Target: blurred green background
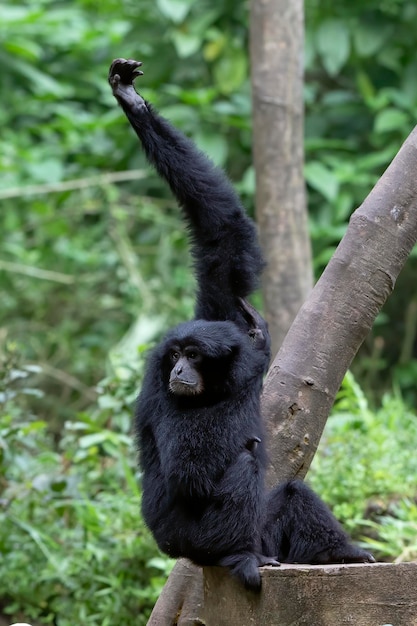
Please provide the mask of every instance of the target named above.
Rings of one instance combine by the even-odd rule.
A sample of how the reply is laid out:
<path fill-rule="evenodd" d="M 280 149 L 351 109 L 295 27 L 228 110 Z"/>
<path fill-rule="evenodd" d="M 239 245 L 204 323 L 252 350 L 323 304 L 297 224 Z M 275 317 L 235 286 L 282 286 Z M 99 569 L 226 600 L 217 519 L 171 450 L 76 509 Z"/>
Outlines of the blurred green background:
<path fill-rule="evenodd" d="M 158 552 L 140 517 L 140 481 L 130 437 L 131 415 L 143 368 L 143 352 L 168 326 L 193 315 L 193 283 L 184 231 L 176 205 L 158 177 L 147 167 L 137 141 L 107 85 L 107 70 L 114 57 L 140 58 L 144 63 L 140 92 L 229 172 L 249 211 L 253 215 L 254 175 L 251 160 L 251 109 L 248 54 L 248 4 L 234 0 L 102 0 L 29 0 L 0 6 L 0 297 L 0 626 L 20 620 L 43 626 L 144 624 L 172 563 Z M 319 276 L 345 230 L 351 212 L 361 203 L 414 125 L 417 117 L 417 5 L 414 0 L 306 0 L 305 87 L 306 176 L 315 273 Z M 417 419 L 417 302 L 416 257 L 414 253 L 343 385 L 309 478 L 356 540 L 364 541 L 381 560 L 417 558 Z"/>

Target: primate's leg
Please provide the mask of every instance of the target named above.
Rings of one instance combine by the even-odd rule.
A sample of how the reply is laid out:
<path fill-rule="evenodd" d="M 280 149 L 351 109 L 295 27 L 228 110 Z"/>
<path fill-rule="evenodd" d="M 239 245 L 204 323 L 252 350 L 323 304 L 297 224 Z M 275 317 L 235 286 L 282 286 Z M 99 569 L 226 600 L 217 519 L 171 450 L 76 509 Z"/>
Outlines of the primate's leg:
<path fill-rule="evenodd" d="M 290 481 L 273 489 L 268 496 L 267 511 L 267 519 L 263 532 L 263 549 L 266 554 L 277 554 L 281 561 L 291 563 L 307 563 L 314 564 L 368 562 L 374 562 L 373 556 L 364 550 L 352 544 L 338 522 L 328 508 L 312 490 L 301 481 Z"/>
<path fill-rule="evenodd" d="M 228 468 L 213 493 L 213 501 L 197 526 L 194 532 L 198 533 L 198 538 L 192 539 L 194 543 L 201 542 L 203 552 L 210 545 L 213 552 L 220 555 L 214 564 L 229 567 L 232 574 L 239 578 L 248 589 L 259 590 L 261 582 L 258 567 L 264 565 L 280 565 L 273 556 L 262 554 L 261 549 L 260 528 L 264 504 L 263 483 L 263 476 L 259 476 L 259 467 L 252 451 L 244 450 L 239 456 L 236 462 Z M 257 437 L 253 437 L 253 445 L 258 445 Z"/>

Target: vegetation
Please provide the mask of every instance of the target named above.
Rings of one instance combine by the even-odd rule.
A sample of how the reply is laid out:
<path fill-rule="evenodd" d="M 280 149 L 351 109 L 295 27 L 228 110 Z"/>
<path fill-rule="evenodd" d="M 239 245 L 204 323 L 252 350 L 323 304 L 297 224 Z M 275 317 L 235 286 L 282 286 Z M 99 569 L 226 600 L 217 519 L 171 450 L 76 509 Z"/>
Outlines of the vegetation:
<path fill-rule="evenodd" d="M 184 234 L 175 205 L 156 177 L 146 168 L 134 137 L 111 96 L 106 80 L 108 64 L 117 56 L 140 57 L 144 62 L 143 94 L 230 172 L 250 212 L 254 209 L 247 46 L 247 5 L 239 2 L 180 0 L 145 0 L 141 2 L 28 0 L 3 5 L 0 41 L 2 109 L 0 147 L 0 459 L 0 607 L 4 614 L 42 624 L 81 624 L 144 623 L 171 563 L 158 554 L 139 514 L 140 488 L 129 434 L 132 408 L 143 364 L 143 352 L 166 326 L 191 315 L 193 290 Z M 360 204 L 417 119 L 415 22 L 417 10 L 414 0 L 358 1 L 307 0 L 306 85 L 306 166 L 315 268 L 318 276 L 343 233 L 351 211 Z M 311 481 L 351 531 L 385 559 L 416 557 L 416 379 L 417 284 L 414 278 L 417 260 L 414 254 L 354 366 L 354 376 L 346 380 L 311 473 Z"/>
<path fill-rule="evenodd" d="M 3 557 L 0 561 L 0 600 L 4 613 L 47 624 L 70 626 L 74 624 L 105 625 L 130 623 L 135 615 L 135 623 L 143 624 L 163 585 L 172 563 L 158 555 L 153 541 L 140 516 L 140 493 L 137 482 L 135 457 L 128 431 L 133 388 L 133 375 L 128 385 L 124 380 L 114 378 L 103 382 L 97 409 L 66 423 L 58 445 L 54 445 L 45 421 L 25 418 L 18 406 L 19 394 L 33 394 L 37 390 L 29 386 L 30 368 L 18 369 L 16 353 L 10 350 L 2 363 L 2 372 L 8 391 L 0 394 L 0 547 Z M 13 382 L 18 380 L 24 381 L 15 394 Z"/>
<path fill-rule="evenodd" d="M 417 422 L 415 412 L 409 410 L 397 395 L 384 395 L 379 409 L 371 410 L 363 391 L 349 372 L 344 381 L 308 477 L 312 485 L 331 506 L 334 513 L 352 536 L 370 549 L 378 560 L 412 560 L 417 558 L 417 462 L 415 452 L 417 440 Z"/>

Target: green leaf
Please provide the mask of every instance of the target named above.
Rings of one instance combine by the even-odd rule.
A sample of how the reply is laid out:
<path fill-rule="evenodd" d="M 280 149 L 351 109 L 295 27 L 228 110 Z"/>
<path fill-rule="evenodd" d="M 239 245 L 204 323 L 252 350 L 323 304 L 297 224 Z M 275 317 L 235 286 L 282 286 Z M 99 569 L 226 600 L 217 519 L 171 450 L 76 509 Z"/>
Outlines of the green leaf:
<path fill-rule="evenodd" d="M 179 30 L 177 30 L 172 33 L 172 39 L 178 55 L 181 58 L 186 58 L 196 53 L 199 49 L 201 44 L 201 40 L 198 36 Z"/>
<path fill-rule="evenodd" d="M 357 85 L 360 92 L 364 98 L 368 101 L 375 96 L 375 88 L 372 82 L 367 73 L 363 71 L 359 71 L 357 75 Z"/>
<path fill-rule="evenodd" d="M 168 18 L 175 23 L 181 23 L 185 18 L 194 2 L 194 0 L 157 0 L 157 5 L 159 9 L 164 16 Z"/>
<path fill-rule="evenodd" d="M 323 64 L 327 72 L 332 76 L 337 75 L 348 60 L 350 52 L 350 37 L 349 32 L 344 22 L 335 19 L 325 21 L 318 30 L 317 35 L 317 47 Z"/>
<path fill-rule="evenodd" d="M 27 78 L 30 82 L 34 92 L 37 94 L 50 94 L 60 98 L 66 97 L 68 94 L 68 87 L 59 82 L 46 73 L 34 67 L 33 65 L 29 66 L 23 62 L 15 58 L 12 63 L 13 69 Z"/>
<path fill-rule="evenodd" d="M 314 161 L 306 165 L 305 170 L 305 177 L 309 185 L 321 193 L 327 200 L 332 201 L 336 198 L 339 190 L 339 182 L 332 172 L 321 163 L 322 162 Z"/>
<path fill-rule="evenodd" d="M 37 163 L 31 163 L 27 165 L 27 170 L 30 174 L 33 179 L 40 182 L 54 182 L 62 180 L 63 172 L 63 168 L 61 163 L 51 158 L 52 159 L 45 159 L 41 162 Z"/>
<path fill-rule="evenodd" d="M 255 170 L 253 166 L 249 166 L 243 175 L 241 180 L 236 186 L 238 189 L 239 193 L 254 196 L 256 187 Z"/>
<path fill-rule="evenodd" d="M 221 135 L 197 133 L 194 137 L 197 144 L 213 161 L 217 165 L 224 166 L 228 152 L 228 145 L 226 139 Z"/>
<path fill-rule="evenodd" d="M 12 6 L 8 4 L 2 4 L 1 13 L 1 17 L 3 26 L 7 23 L 17 23 L 26 21 L 32 15 L 36 14 L 32 8 L 20 7 Z"/>
<path fill-rule="evenodd" d="M 377 115 L 375 119 L 374 128 L 375 132 L 379 133 L 388 132 L 392 131 L 406 128 L 409 123 L 409 118 L 407 114 L 400 110 L 389 108 L 382 111 Z"/>
<path fill-rule="evenodd" d="M 353 37 L 355 49 L 357 53 L 360 57 L 370 57 L 380 50 L 391 35 L 392 29 L 390 26 L 383 26 L 374 24 L 358 22 L 353 32 Z"/>
<path fill-rule="evenodd" d="M 17 38 L 12 41 L 8 41 L 4 43 L 4 47 L 8 52 L 13 54 L 24 58 L 29 61 L 34 61 L 38 60 L 41 56 L 43 51 L 41 46 L 34 42 L 22 39 L 17 39 Z"/>
<path fill-rule="evenodd" d="M 214 75 L 216 83 L 220 91 L 225 94 L 230 94 L 239 88 L 246 78 L 247 74 L 247 58 L 243 49 L 240 50 L 236 48 L 234 49 L 229 49 L 227 53 L 221 57 L 214 67 Z"/>
<path fill-rule="evenodd" d="M 216 60 L 223 52 L 227 44 L 227 39 L 225 35 L 216 31 L 216 37 L 212 37 L 210 41 L 205 45 L 204 50 L 204 57 L 206 61 L 212 62 Z"/>
<path fill-rule="evenodd" d="M 79 444 L 80 448 L 89 448 L 89 447 L 101 444 L 108 439 L 108 434 L 104 431 L 99 433 L 91 434 L 80 437 Z"/>

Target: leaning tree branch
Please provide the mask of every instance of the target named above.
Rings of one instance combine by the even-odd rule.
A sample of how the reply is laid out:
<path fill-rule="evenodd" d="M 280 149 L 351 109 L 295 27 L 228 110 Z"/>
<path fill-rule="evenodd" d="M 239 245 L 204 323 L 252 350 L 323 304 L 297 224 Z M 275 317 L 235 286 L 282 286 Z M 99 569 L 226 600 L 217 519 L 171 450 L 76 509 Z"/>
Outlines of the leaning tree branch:
<path fill-rule="evenodd" d="M 417 126 L 410 135 L 391 164 L 367 198 L 352 216 L 346 233 L 325 271 L 296 317 L 270 369 L 265 383 L 262 404 L 269 431 L 271 467 L 270 482 L 275 483 L 292 477 L 305 475 L 316 450 L 336 393 L 353 358 L 370 329 L 375 318 L 394 286 L 397 277 L 417 239 Z M 197 592 L 203 588 L 201 569 L 194 566 L 192 577 L 185 561 L 181 560 L 171 574 L 148 623 L 163 626 L 198 623 L 198 617 L 202 618 L 203 597 Z"/>
<path fill-rule="evenodd" d="M 391 164 L 363 203 L 352 215 L 348 229 L 330 262 L 294 321 L 269 371 L 264 387 L 262 404 L 269 431 L 271 467 L 270 480 L 271 485 L 295 476 L 304 477 L 313 458 L 334 399 L 346 372 L 381 308 L 392 291 L 399 273 L 417 239 L 417 126 L 410 135 Z"/>

